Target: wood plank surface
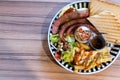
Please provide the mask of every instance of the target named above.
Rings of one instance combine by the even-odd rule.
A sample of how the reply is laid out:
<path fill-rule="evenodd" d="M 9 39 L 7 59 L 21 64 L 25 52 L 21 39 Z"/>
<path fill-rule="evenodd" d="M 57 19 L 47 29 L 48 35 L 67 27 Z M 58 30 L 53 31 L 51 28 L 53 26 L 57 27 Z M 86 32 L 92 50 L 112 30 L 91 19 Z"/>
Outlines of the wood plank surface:
<path fill-rule="evenodd" d="M 57 11 L 70 2 L 70 0 L 63 0 L 59 1 L 55 0 L 10 0 L 5 0 L 0 2 L 0 80 L 120 80 L 120 74 L 119 76 L 120 68 L 120 56 L 115 62 L 114 64 L 107 69 L 99 73 L 91 75 L 80 75 L 73 73 L 70 72 L 61 67 L 55 62 L 50 53 L 47 42 L 47 33 L 49 26 L 50 22 Z"/>
<path fill-rule="evenodd" d="M 66 2 L 69 2 L 78 1 L 80 0 L 0 0 L 1 1 L 24 1 L 37 2 L 64 2 L 62 3 Z"/>

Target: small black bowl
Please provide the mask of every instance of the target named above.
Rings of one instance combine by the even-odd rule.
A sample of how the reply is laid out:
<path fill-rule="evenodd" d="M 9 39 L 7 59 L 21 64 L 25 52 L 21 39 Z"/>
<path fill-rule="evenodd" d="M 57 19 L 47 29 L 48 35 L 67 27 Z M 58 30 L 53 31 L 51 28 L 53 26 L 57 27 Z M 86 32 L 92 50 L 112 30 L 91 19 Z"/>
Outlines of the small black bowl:
<path fill-rule="evenodd" d="M 97 50 L 103 49 L 106 45 L 106 42 L 102 35 L 95 35 L 97 36 L 93 36 L 89 41 L 89 45 L 90 45 L 92 49 Z"/>

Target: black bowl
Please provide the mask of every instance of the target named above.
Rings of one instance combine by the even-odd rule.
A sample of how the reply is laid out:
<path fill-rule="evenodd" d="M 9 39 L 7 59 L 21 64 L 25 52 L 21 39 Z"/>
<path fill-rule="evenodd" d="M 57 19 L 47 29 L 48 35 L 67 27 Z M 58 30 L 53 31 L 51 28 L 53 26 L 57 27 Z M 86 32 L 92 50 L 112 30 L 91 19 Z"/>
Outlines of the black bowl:
<path fill-rule="evenodd" d="M 90 45 L 92 49 L 97 50 L 103 49 L 106 45 L 106 42 L 102 35 L 95 35 L 97 36 L 93 36 L 89 41 L 89 45 Z"/>

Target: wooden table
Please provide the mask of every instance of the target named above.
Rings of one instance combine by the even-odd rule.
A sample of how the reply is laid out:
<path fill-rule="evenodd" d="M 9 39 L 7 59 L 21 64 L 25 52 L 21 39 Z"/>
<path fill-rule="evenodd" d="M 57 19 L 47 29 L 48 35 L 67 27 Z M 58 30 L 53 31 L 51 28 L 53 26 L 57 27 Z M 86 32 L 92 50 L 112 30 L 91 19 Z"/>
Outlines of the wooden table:
<path fill-rule="evenodd" d="M 52 18 L 55 14 L 57 11 L 70 2 L 74 1 L 72 0 L 63 0 L 59 1 L 55 0 L 24 0 L 20 1 L 16 0 L 5 0 L 1 2 L 0 3 L 0 80 L 120 80 L 120 56 L 115 62 L 114 64 L 107 69 L 99 73 L 91 75 L 79 75 L 68 71 L 58 65 L 51 56 L 48 46 L 47 41 L 47 33 L 50 22 Z"/>

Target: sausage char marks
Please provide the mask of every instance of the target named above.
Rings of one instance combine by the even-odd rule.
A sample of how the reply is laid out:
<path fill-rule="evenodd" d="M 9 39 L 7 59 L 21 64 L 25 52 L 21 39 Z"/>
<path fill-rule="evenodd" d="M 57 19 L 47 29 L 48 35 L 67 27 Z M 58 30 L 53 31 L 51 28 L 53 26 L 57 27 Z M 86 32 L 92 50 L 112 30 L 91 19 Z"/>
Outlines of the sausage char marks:
<path fill-rule="evenodd" d="M 72 26 L 66 30 L 66 35 L 73 34 L 74 34 L 75 30 L 81 25 L 79 24 L 77 24 Z"/>
<path fill-rule="evenodd" d="M 82 10 L 78 12 L 79 11 L 74 11 L 70 10 L 72 11 L 61 16 L 55 21 L 54 20 L 52 31 L 53 34 L 57 34 L 60 27 L 62 25 L 67 22 L 71 21 L 72 20 L 78 19 L 87 18 L 89 15 L 89 10 L 85 9 L 87 10 Z"/>

